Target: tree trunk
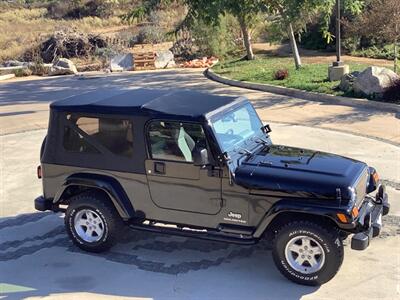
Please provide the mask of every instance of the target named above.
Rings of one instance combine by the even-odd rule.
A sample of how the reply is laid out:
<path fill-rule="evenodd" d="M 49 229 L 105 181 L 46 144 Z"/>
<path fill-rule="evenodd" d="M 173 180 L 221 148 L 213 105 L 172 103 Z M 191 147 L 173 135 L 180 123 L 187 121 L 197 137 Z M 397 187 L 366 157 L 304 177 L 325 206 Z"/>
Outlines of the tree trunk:
<path fill-rule="evenodd" d="M 397 73 L 398 56 L 398 25 L 396 22 L 395 27 L 395 31 L 394 48 L 394 72 Z"/>
<path fill-rule="evenodd" d="M 398 69 L 398 51 L 399 53 L 398 48 L 398 43 L 397 38 L 394 43 L 394 72 L 397 73 Z"/>
<path fill-rule="evenodd" d="M 247 56 L 246 54 L 247 60 L 254 60 L 255 58 L 255 57 L 253 53 L 251 42 L 251 38 L 249 33 L 248 28 L 243 18 L 241 17 L 239 17 L 239 22 L 243 37 L 243 42 L 246 50 Z"/>
<path fill-rule="evenodd" d="M 300 69 L 302 64 L 297 45 L 294 34 L 293 28 L 291 23 L 289 23 L 288 30 L 290 45 L 291 47 L 294 60 L 296 69 Z"/>

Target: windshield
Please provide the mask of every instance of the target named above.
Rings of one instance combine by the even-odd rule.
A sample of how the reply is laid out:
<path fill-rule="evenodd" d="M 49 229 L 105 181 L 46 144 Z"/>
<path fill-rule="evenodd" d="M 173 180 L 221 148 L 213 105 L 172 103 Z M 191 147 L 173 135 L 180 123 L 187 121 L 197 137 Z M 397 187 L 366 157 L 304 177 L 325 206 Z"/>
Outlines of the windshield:
<path fill-rule="evenodd" d="M 213 129 L 219 144 L 223 152 L 229 152 L 250 138 L 255 136 L 262 137 L 262 131 L 261 129 L 263 125 L 252 105 L 248 103 L 232 111 L 226 113 L 222 116 L 211 121 Z"/>

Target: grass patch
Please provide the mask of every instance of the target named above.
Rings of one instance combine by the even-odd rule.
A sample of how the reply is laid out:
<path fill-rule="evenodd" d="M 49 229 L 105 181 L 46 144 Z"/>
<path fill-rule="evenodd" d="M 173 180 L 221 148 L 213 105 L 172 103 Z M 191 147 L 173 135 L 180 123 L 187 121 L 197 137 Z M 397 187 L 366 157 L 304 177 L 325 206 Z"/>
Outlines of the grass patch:
<path fill-rule="evenodd" d="M 304 64 L 300 70 L 296 70 L 292 57 L 269 57 L 259 55 L 255 61 L 235 60 L 230 60 L 224 61 L 216 65 L 213 69 L 217 74 L 236 80 L 270 84 L 280 86 L 315 92 L 344 96 L 354 96 L 345 93 L 337 89 L 339 81 L 330 82 L 328 79 L 328 68 L 329 64 L 325 63 L 320 63 Z M 274 80 L 274 74 L 279 69 L 287 69 L 289 72 L 289 78 L 282 80 Z M 353 62 L 345 62 L 350 65 L 350 71 L 361 71 L 370 66 L 370 65 Z"/>

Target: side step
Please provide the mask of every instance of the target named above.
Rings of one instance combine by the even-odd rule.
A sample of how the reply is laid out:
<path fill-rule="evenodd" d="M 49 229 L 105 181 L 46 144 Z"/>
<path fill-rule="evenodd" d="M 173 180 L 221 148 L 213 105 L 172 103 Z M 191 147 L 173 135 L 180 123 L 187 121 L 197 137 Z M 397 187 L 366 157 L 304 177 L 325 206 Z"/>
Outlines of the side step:
<path fill-rule="evenodd" d="M 179 228 L 173 225 L 175 227 L 171 227 L 169 224 L 155 225 L 152 222 L 146 221 L 149 224 L 141 223 L 139 224 L 135 223 L 129 224 L 129 228 L 136 230 L 147 231 L 157 233 L 166 234 L 170 234 L 180 236 L 210 240 L 224 242 L 226 242 L 244 245 L 250 245 L 254 244 L 259 240 L 250 235 L 228 233 L 220 231 L 212 231 L 192 229 L 187 227 Z"/>

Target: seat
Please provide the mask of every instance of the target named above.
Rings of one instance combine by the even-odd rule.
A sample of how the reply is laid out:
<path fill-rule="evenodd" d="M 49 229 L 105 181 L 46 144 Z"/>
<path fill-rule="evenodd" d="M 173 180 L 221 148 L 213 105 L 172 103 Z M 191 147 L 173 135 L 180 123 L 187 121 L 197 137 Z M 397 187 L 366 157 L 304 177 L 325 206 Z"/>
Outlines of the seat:
<path fill-rule="evenodd" d="M 181 126 L 178 133 L 177 142 L 178 146 L 182 153 L 185 158 L 185 160 L 189 162 L 193 161 L 192 156 L 192 151 L 195 145 L 195 143 L 191 137 L 187 134 L 182 126 Z"/>

